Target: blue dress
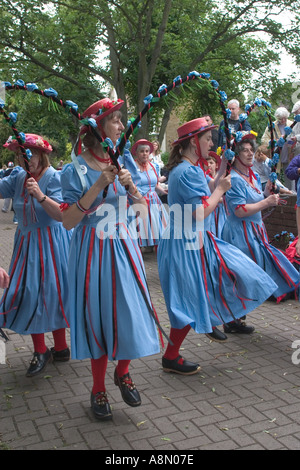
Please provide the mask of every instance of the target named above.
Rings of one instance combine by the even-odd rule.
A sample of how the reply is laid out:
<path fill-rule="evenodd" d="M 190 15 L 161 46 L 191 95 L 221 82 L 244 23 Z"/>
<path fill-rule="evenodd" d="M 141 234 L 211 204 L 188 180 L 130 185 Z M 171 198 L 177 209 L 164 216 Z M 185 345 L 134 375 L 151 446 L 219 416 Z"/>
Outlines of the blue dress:
<path fill-rule="evenodd" d="M 205 204 L 210 192 L 207 181 L 201 168 L 184 161 L 171 170 L 169 178 L 169 224 L 164 233 L 158 248 L 158 266 L 160 279 L 172 327 L 180 329 L 189 324 L 198 333 L 208 333 L 212 331 L 212 327 L 232 321 L 245 315 L 260 305 L 270 296 L 277 286 L 267 274 L 237 248 L 217 238 L 209 231 L 211 214 L 202 222 L 196 222 L 192 215 L 197 206 L 201 211 L 201 205 Z"/>
<path fill-rule="evenodd" d="M 158 245 L 163 231 L 167 224 L 168 216 L 167 212 L 161 200 L 155 190 L 155 188 L 158 182 L 158 175 L 154 165 L 150 163 L 150 168 L 146 171 L 141 171 L 137 167 L 137 173 L 138 181 L 134 176 L 134 181 L 140 192 L 145 198 L 148 206 L 148 217 L 143 219 L 137 216 L 137 225 L 139 244 L 141 247 L 152 246 L 156 246 Z"/>
<path fill-rule="evenodd" d="M 136 225 L 135 217 L 127 217 L 128 198 L 125 188 L 121 186 L 116 176 L 115 182 L 110 185 L 104 202 L 101 191 L 93 206 L 97 212 L 84 216 L 82 220 L 74 229 L 70 247 L 69 268 L 69 284 L 72 294 L 69 298 L 71 345 L 72 357 L 78 359 L 91 358 L 96 359 L 107 353 L 109 360 L 125 359 L 129 360 L 157 353 L 160 351 L 152 304 L 147 286 L 145 270 L 140 249 L 136 238 L 131 235 L 135 231 L 129 226 L 128 219 Z M 64 202 L 70 205 L 76 202 L 82 196 L 82 185 L 74 165 L 70 163 L 62 168 L 61 182 Z M 87 190 L 94 184 L 101 174 L 88 166 L 84 159 L 79 155 L 78 160 L 83 170 Z"/>
<path fill-rule="evenodd" d="M 226 198 L 229 214 L 226 222 L 223 228 L 222 237 L 224 240 L 239 248 L 250 258 L 262 268 L 274 281 L 278 286 L 273 296 L 277 298 L 295 289 L 299 284 L 299 273 L 293 266 L 282 252 L 270 244 L 262 218 L 261 211 L 251 216 L 239 218 L 235 215 L 235 211 L 238 206 L 259 202 L 264 198 L 258 174 L 255 174 L 256 178 L 253 181 L 255 189 L 240 175 L 235 171 L 231 171 L 231 188 L 226 194 Z"/>
<path fill-rule="evenodd" d="M 71 235 L 63 228 L 62 223 L 52 219 L 38 202 L 24 191 L 27 174 L 21 167 L 16 167 L 11 174 L 0 181 L 0 192 L 3 198 L 13 198 L 13 205 L 18 221 L 18 227 L 15 234 L 13 252 L 9 270 L 10 278 L 10 285 L 4 292 L 0 305 L 0 326 L 10 329 L 20 334 L 32 334 L 49 332 L 68 327 L 68 311 L 66 307 L 66 300 L 68 295 L 67 284 L 67 263 L 70 239 Z M 50 166 L 38 182 L 43 193 L 58 203 L 62 202 L 60 182 L 60 173 Z"/>

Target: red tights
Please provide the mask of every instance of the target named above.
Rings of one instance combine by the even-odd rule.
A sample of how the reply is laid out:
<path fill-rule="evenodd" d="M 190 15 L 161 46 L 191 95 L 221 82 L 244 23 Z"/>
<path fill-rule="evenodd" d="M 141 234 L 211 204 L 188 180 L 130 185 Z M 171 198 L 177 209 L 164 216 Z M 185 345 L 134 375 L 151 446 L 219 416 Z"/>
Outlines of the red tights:
<path fill-rule="evenodd" d="M 61 351 L 68 348 L 66 341 L 65 329 L 63 328 L 59 329 L 52 332 L 54 341 L 54 347 L 55 351 Z M 41 334 L 33 334 L 31 335 L 33 342 L 34 347 L 34 351 L 38 353 L 43 354 L 47 351 L 47 347 L 45 343 L 45 336 L 42 332 Z"/>
<path fill-rule="evenodd" d="M 103 355 L 100 359 L 91 359 L 91 365 L 93 380 L 93 386 L 92 393 L 95 394 L 100 391 L 105 392 L 106 388 L 105 387 L 105 376 L 107 367 L 108 359 L 107 355 Z M 119 360 L 117 366 L 116 370 L 119 377 L 121 377 L 128 373 L 129 369 L 130 360 Z"/>
<path fill-rule="evenodd" d="M 170 335 L 170 339 L 173 343 L 173 347 L 169 342 L 165 352 L 164 356 L 166 359 L 173 360 L 177 358 L 179 354 L 179 350 L 181 346 L 181 345 L 188 333 L 190 329 L 190 325 L 186 325 L 184 328 L 180 329 L 171 328 Z"/>

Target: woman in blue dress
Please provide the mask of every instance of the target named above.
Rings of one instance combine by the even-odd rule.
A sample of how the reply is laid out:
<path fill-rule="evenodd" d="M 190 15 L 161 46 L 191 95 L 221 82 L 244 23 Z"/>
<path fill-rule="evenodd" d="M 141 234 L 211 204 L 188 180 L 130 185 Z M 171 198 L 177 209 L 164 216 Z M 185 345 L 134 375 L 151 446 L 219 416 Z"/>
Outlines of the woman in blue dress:
<path fill-rule="evenodd" d="M 265 198 L 258 174 L 254 173 L 251 168 L 255 149 L 255 137 L 245 136 L 236 146 L 235 151 L 236 155 L 231 174 L 232 178 L 232 187 L 226 194 L 226 198 L 229 214 L 223 228 L 222 239 L 238 247 L 270 276 L 278 286 L 272 295 L 277 299 L 298 287 L 299 283 L 299 274 L 283 253 L 269 243 L 268 236 L 262 218 L 261 211 L 269 207 L 279 205 L 279 194 L 270 194 L 271 180 L 268 181 L 265 191 L 269 195 Z M 226 332 L 236 332 L 237 325 L 230 324 L 225 327 Z"/>
<path fill-rule="evenodd" d="M 3 295 L 0 306 L 0 326 L 14 331 L 20 334 L 31 335 L 34 346 L 34 354 L 26 375 L 32 377 L 43 371 L 48 363 L 54 360 L 61 361 L 69 361 L 70 354 L 65 335 L 65 328 L 69 326 L 68 321 L 68 313 L 66 309 L 67 285 L 67 263 L 70 238 L 70 234 L 63 228 L 60 207 L 61 200 L 60 173 L 50 166 L 48 155 L 52 150 L 51 145 L 39 135 L 33 134 L 25 134 L 24 147 L 30 150 L 31 156 L 28 162 L 29 171 L 25 171 L 24 159 L 21 154 L 17 140 L 10 137 L 4 146 L 8 149 L 17 152 L 20 166 L 15 167 L 11 174 L 0 181 L 0 198 L 13 198 L 13 206 L 18 219 L 18 227 L 15 234 L 13 253 L 9 271 L 10 282 Z M 54 340 L 54 348 L 48 349 L 45 343 L 44 333 L 52 331 Z"/>
<path fill-rule="evenodd" d="M 127 210 L 128 204 L 142 212 L 148 213 L 145 200 L 136 187 L 126 166 L 119 171 L 112 163 L 109 155 L 94 135 L 83 128 L 83 140 L 84 150 L 77 158 L 81 171 L 81 176 L 73 163 L 63 167 L 61 179 L 65 209 L 63 213 L 64 226 L 68 229 L 74 229 L 70 250 L 69 267 L 69 284 L 73 294 L 70 298 L 71 349 L 73 358 L 79 359 L 90 358 L 93 380 L 93 387 L 91 393 L 91 407 L 96 419 L 107 420 L 113 418 L 106 391 L 105 378 L 108 360 L 118 360 L 114 375 L 114 384 L 119 387 L 124 401 L 131 406 L 141 405 L 141 397 L 129 373 L 130 360 L 160 352 L 155 322 L 155 316 L 148 291 L 145 271 L 140 249 L 136 238 L 130 236 L 132 229 L 128 225 Z M 113 102 L 106 98 L 91 105 L 84 113 L 84 117 L 89 116 L 95 119 L 102 136 L 110 139 L 115 145 L 124 130 L 119 109 L 124 101 Z M 108 186 L 107 196 L 103 199 L 104 189 Z M 85 187 L 83 191 L 82 181 Z"/>
<path fill-rule="evenodd" d="M 148 217 L 143 219 L 139 217 L 137 218 L 138 236 L 139 244 L 143 251 L 152 251 L 154 246 L 157 247 L 163 231 L 167 224 L 168 214 L 158 195 L 157 190 L 162 194 L 166 194 L 166 191 L 160 186 L 159 182 L 158 169 L 155 164 L 150 162 L 149 157 L 153 150 L 153 144 L 145 139 L 139 139 L 133 146 L 131 150 L 132 154 L 135 158 L 135 162 L 138 170 L 138 175 L 139 179 L 136 183 L 140 193 L 144 196 L 148 207 Z"/>
<path fill-rule="evenodd" d="M 230 189 L 230 175 L 224 177 L 226 163 L 224 157 L 216 179 L 210 181 L 211 189 L 203 170 L 205 162 L 203 160 L 212 144 L 211 132 L 212 126 L 208 126 L 205 118 L 199 118 L 185 124 L 178 129 L 178 139 L 173 145 L 168 164 L 169 172 L 169 225 L 164 233 L 158 248 L 158 262 L 159 274 L 171 325 L 170 338 L 173 344 L 169 343 L 162 359 L 163 370 L 186 375 L 197 373 L 200 365 L 186 360 L 179 355 L 180 347 L 191 327 L 198 333 L 205 333 L 212 339 L 218 339 L 221 332 L 213 330 L 217 325 L 227 323 L 246 314 L 256 308 L 270 296 L 277 286 L 267 274 L 237 248 L 215 237 L 210 231 L 210 217 L 222 196 Z"/>

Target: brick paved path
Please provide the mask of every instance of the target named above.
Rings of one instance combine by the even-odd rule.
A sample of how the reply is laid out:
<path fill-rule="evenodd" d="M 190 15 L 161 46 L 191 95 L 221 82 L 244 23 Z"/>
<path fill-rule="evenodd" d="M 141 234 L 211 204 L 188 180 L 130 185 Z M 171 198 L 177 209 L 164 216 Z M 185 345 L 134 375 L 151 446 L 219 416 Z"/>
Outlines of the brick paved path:
<path fill-rule="evenodd" d="M 172 451 L 246 449 L 255 450 L 300 449 L 300 365 L 292 364 L 293 342 L 300 339 L 300 309 L 298 301 L 288 301 L 277 305 L 268 301 L 248 317 L 248 323 L 256 326 L 256 332 L 251 337 L 231 336 L 226 344 L 211 343 L 206 336 L 191 332 L 183 344 L 182 354 L 188 359 L 200 361 L 202 369 L 198 375 L 183 377 L 164 373 L 161 368 L 161 354 L 133 361 L 131 371 L 142 397 L 142 407 L 130 408 L 123 403 L 119 391 L 113 383 L 114 364 L 109 362 L 107 388 L 113 411 L 113 422 L 100 423 L 92 417 L 89 401 L 91 385 L 90 361 L 73 361 L 63 364 L 51 364 L 43 375 L 34 379 L 25 378 L 25 373 L 33 352 L 30 338 L 9 332 L 10 340 L 6 347 L 7 363 L 0 365 L 0 449 L 35 450 L 62 449 L 73 450 L 129 450 Z M 145 261 L 152 298 L 164 328 L 169 332 L 169 323 L 158 278 L 155 254 L 145 254 Z M 0 211 L 0 262 L 3 267 L 8 268 L 16 226 L 12 222 L 12 213 L 5 214 Z M 51 335 L 47 335 L 47 344 L 53 346 Z"/>

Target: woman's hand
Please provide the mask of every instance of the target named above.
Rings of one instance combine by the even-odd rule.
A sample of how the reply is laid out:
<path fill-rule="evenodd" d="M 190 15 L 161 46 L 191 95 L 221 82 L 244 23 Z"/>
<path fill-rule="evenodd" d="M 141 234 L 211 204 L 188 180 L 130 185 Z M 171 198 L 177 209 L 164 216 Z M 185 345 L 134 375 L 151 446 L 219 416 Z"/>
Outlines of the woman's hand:
<path fill-rule="evenodd" d="M 7 288 L 9 285 L 9 279 L 10 279 L 8 274 L 7 273 L 4 269 L 0 267 L 0 288 Z"/>
<path fill-rule="evenodd" d="M 134 184 L 132 180 L 130 172 L 127 169 L 123 168 L 119 171 L 118 175 L 119 181 L 121 185 L 125 187 L 127 186 L 129 191 L 129 192 L 134 188 Z"/>
<path fill-rule="evenodd" d="M 108 166 L 104 168 L 98 180 L 98 182 L 102 189 L 107 188 L 105 187 L 112 183 L 113 183 L 115 179 L 118 172 L 117 167 L 116 169 L 115 165 L 108 165 Z"/>
<path fill-rule="evenodd" d="M 267 202 L 268 206 L 277 206 L 279 203 L 279 194 L 271 194 L 271 195 L 267 197 L 265 201 Z"/>
<path fill-rule="evenodd" d="M 231 187 L 231 176 L 229 173 L 229 175 L 221 177 L 218 182 L 217 187 L 217 188 L 221 190 L 223 194 L 227 192 Z"/>
<path fill-rule="evenodd" d="M 44 197 L 44 195 L 39 186 L 37 181 L 33 178 L 31 177 L 30 179 L 29 177 L 26 183 L 26 188 L 29 194 L 39 201 L 40 200 Z"/>

